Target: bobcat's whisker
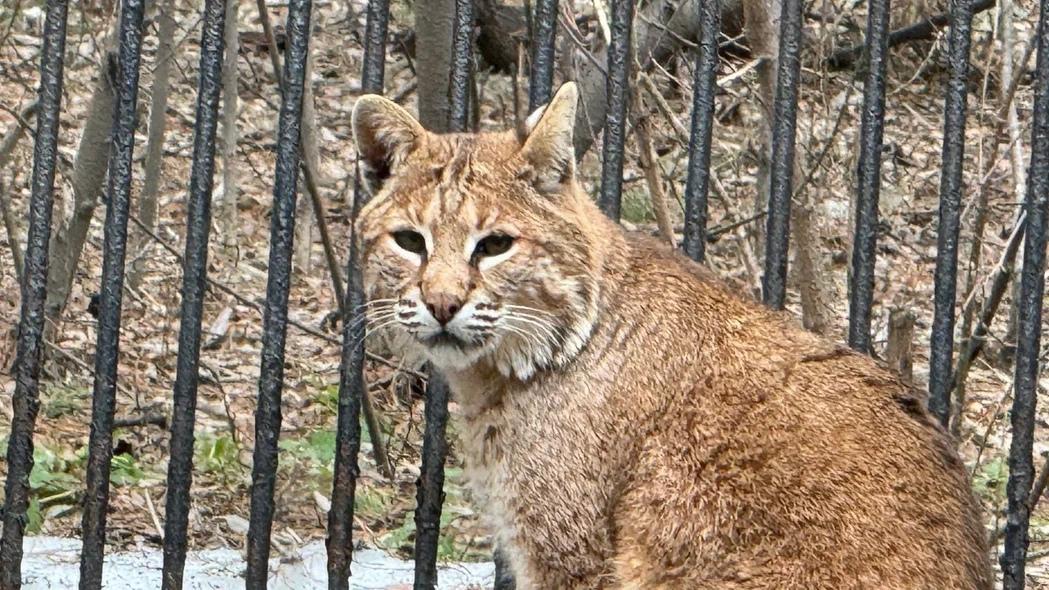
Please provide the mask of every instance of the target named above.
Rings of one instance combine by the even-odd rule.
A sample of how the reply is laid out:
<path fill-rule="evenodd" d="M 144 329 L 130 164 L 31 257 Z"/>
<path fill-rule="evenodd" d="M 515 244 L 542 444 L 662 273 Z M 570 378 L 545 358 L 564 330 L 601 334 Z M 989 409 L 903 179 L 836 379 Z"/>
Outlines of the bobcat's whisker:
<path fill-rule="evenodd" d="M 376 299 L 370 300 L 364 303 L 359 305 L 354 308 L 355 311 L 375 305 L 382 304 L 390 304 L 395 303 L 400 299 L 394 298 L 384 298 L 382 299 Z"/>
<path fill-rule="evenodd" d="M 559 333 L 553 325 L 541 318 L 522 313 L 511 313 L 506 316 L 506 321 L 518 321 L 535 326 L 543 330 L 547 337 L 554 341 L 559 345 L 563 346 L 565 343 L 563 336 Z"/>
<path fill-rule="evenodd" d="M 534 347 L 542 347 L 542 343 L 538 339 L 535 334 L 520 327 L 504 324 L 497 329 L 500 330 L 504 330 L 510 333 L 518 335 L 523 339 L 529 339 L 522 341 L 526 344 L 528 353 L 535 353 Z"/>
<path fill-rule="evenodd" d="M 389 318 L 397 316 L 398 311 L 392 310 L 379 310 L 373 315 L 366 314 L 354 320 L 354 321 L 350 326 L 350 330 L 355 329 L 364 323 L 379 321 L 383 321 Z"/>
<path fill-rule="evenodd" d="M 534 312 L 544 315 L 552 319 L 556 319 L 559 317 L 557 315 L 550 311 L 532 307 L 520 305 L 512 304 L 506 304 L 502 305 L 507 309 L 514 310 L 520 310 Z"/>

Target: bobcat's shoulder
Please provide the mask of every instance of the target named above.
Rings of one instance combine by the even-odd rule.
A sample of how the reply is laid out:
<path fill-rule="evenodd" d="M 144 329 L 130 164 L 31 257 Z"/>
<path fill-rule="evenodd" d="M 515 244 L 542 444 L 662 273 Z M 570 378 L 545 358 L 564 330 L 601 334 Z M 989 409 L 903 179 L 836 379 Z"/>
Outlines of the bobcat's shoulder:
<path fill-rule="evenodd" d="M 770 311 L 669 248 L 623 230 L 603 216 L 576 180 L 572 136 L 577 95 L 567 84 L 545 109 L 532 116 L 523 134 L 433 135 L 402 109 L 377 97 L 362 97 L 354 111 L 354 129 L 373 196 L 358 218 L 355 235 L 364 258 L 364 282 L 373 329 L 387 331 L 405 354 L 422 354 L 445 375 L 459 404 L 469 483 L 513 569 L 519 588 L 709 588 L 714 589 L 991 588 L 982 523 L 964 471 L 948 437 L 926 414 L 922 397 L 872 360 L 806 332 L 786 315 Z"/>

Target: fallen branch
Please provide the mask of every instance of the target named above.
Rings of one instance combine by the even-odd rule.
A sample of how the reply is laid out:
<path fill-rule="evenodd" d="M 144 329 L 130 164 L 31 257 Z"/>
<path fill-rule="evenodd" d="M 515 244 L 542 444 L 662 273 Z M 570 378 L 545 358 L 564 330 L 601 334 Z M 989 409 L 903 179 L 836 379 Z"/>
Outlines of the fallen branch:
<path fill-rule="evenodd" d="M 128 428 L 153 425 L 163 429 L 167 428 L 168 422 L 167 417 L 162 414 L 147 414 L 142 416 L 131 418 L 119 418 L 114 420 L 113 428 Z"/>
<path fill-rule="evenodd" d="M 949 23 L 950 15 L 946 12 L 930 16 L 914 24 L 890 32 L 888 42 L 889 48 L 913 41 L 933 39 L 938 31 Z M 837 51 L 827 58 L 825 63 L 829 69 L 834 70 L 844 69 L 853 66 L 862 56 L 866 44 L 858 44 Z M 979 0 L 973 5 L 972 10 L 974 15 L 989 9 L 996 5 L 996 0 Z"/>

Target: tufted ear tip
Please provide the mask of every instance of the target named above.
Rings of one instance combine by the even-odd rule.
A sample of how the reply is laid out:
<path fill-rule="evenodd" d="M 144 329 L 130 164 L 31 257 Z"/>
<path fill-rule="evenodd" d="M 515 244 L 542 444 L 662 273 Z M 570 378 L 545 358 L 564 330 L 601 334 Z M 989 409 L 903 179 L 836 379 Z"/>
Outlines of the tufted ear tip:
<path fill-rule="evenodd" d="M 410 113 L 392 101 L 379 95 L 369 94 L 360 97 L 355 103 L 351 117 L 351 123 L 360 160 L 365 169 L 365 175 L 372 193 L 376 192 L 395 166 L 419 146 L 426 136 L 426 131 Z"/>
<path fill-rule="evenodd" d="M 533 168 L 538 178 L 553 179 L 558 183 L 563 183 L 574 177 L 575 157 L 573 138 L 577 106 L 579 98 L 578 89 L 575 83 L 567 82 L 561 86 L 548 104 L 532 113 L 526 121 L 524 144 L 521 149 L 523 157 Z"/>

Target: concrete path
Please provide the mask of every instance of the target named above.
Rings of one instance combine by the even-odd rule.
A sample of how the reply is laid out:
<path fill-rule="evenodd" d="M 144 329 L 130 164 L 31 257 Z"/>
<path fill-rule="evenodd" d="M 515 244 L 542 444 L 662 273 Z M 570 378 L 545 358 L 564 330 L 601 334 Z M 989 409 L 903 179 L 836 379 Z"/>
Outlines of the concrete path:
<path fill-rule="evenodd" d="M 24 544 L 25 552 L 22 568 L 24 590 L 55 590 L 76 589 L 78 580 L 80 540 L 45 537 L 27 537 Z M 244 561 L 238 550 L 218 549 L 188 553 L 184 589 L 189 590 L 241 590 Z M 106 555 L 103 586 L 107 590 L 150 590 L 160 587 L 162 560 L 161 550 L 150 548 Z M 269 590 L 307 590 L 327 588 L 325 550 L 322 542 L 312 542 L 302 547 L 297 554 L 271 560 Z M 394 558 L 379 550 L 366 549 L 355 551 L 350 588 L 354 590 L 399 590 L 411 588 L 414 564 Z M 439 571 L 439 588 L 443 590 L 464 590 L 476 588 L 491 588 L 494 577 L 494 566 L 490 563 L 470 563 L 466 564 L 444 564 Z"/>

